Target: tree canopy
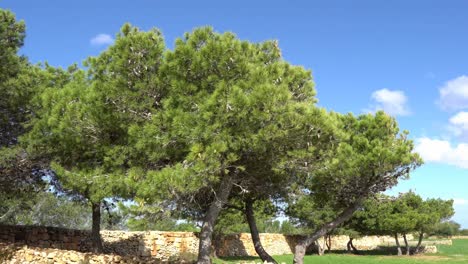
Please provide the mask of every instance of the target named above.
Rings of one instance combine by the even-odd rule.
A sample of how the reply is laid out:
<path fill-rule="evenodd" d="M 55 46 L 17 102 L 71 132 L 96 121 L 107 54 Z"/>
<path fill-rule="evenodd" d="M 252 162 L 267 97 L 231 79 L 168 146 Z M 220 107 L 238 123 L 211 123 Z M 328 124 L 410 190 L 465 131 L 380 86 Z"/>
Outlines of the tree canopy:
<path fill-rule="evenodd" d="M 143 31 L 129 24 L 123 25 L 112 44 L 98 55 L 85 60 L 82 67 L 72 65 L 65 69 L 53 67 L 47 64 L 30 65 L 26 57 L 18 55 L 25 37 L 25 25 L 10 12 L 0 9 L 0 167 L 0 198 L 15 195 L 0 205 L 0 219 L 12 219 L 12 213 L 21 203 L 19 190 L 43 191 L 42 179 L 45 175 L 54 189 L 64 195 L 56 197 L 49 193 L 25 196 L 32 208 L 35 201 L 43 201 L 35 210 L 49 210 L 53 214 L 73 215 L 70 209 L 73 204 L 65 196 L 78 197 L 92 208 L 92 233 L 95 251 L 103 250 L 99 232 L 101 225 L 101 208 L 111 199 L 129 199 L 130 206 L 120 206 L 117 217 L 133 229 L 163 229 L 196 230 L 200 225 L 199 263 L 209 263 L 213 233 L 246 230 L 248 225 L 257 252 L 264 261 L 275 262 L 262 247 L 258 233 L 269 228 L 280 230 L 273 218 L 283 208 L 292 221 L 283 228 L 308 234 L 295 248 L 295 263 L 301 263 L 307 247 L 318 238 L 331 233 L 338 228 L 354 237 L 364 234 L 388 234 L 397 237 L 416 231 L 422 236 L 449 227 L 446 221 L 453 215 L 452 201 L 433 199 L 424 200 L 412 192 L 393 198 L 381 195 L 423 163 L 406 131 L 400 131 L 396 119 L 381 111 L 357 115 L 331 112 L 317 106 L 316 93 L 311 71 L 284 61 L 277 40 L 254 43 L 239 39 L 233 32 L 219 33 L 210 27 L 197 28 L 176 40 L 173 50 L 166 48 L 161 32 L 155 28 Z M 32 214 L 23 216 L 25 222 L 54 221 L 33 209 Z M 77 217 L 77 225 L 86 226 L 84 218 Z"/>

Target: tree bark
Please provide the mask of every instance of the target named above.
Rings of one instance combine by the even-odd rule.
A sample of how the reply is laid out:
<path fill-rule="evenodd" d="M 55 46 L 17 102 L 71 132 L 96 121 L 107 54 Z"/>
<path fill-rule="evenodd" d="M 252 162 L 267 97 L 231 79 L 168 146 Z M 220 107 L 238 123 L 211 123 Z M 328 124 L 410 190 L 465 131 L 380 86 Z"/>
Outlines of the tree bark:
<path fill-rule="evenodd" d="M 418 243 L 415 249 L 415 252 L 413 253 L 418 254 L 420 252 L 423 238 L 424 233 L 422 232 L 419 233 L 419 238 Z"/>
<path fill-rule="evenodd" d="M 350 252 L 352 251 L 350 250 L 352 250 L 354 254 L 358 254 L 358 250 L 357 249 L 353 244 L 353 240 L 355 239 L 350 237 L 348 242 L 347 245 L 347 251 Z"/>
<path fill-rule="evenodd" d="M 92 202 L 92 224 L 91 237 L 93 249 L 91 250 L 96 253 L 102 253 L 103 249 L 102 240 L 100 234 L 101 211 L 101 203 L 99 202 Z"/>
<path fill-rule="evenodd" d="M 362 202 L 362 200 L 359 200 L 347 208 L 334 220 L 326 224 L 321 228 L 311 235 L 307 236 L 304 240 L 300 241 L 295 247 L 295 251 L 293 263 L 296 264 L 303 264 L 303 259 L 305 255 L 307 247 L 319 238 L 323 236 L 328 233 L 342 223 L 350 219 L 354 212 L 358 209 Z"/>
<path fill-rule="evenodd" d="M 277 262 L 266 252 L 261 243 L 258 230 L 255 219 L 253 207 L 253 200 L 249 199 L 245 201 L 245 213 L 250 230 L 252 239 L 256 253 L 258 254 L 262 261 L 263 262 L 273 263 L 277 264 Z"/>
<path fill-rule="evenodd" d="M 210 256 L 211 250 L 212 240 L 212 236 L 215 222 L 218 217 L 221 210 L 223 206 L 228 200 L 231 190 L 233 186 L 233 182 L 230 176 L 223 176 L 220 184 L 219 189 L 216 194 L 215 199 L 209 207 L 204 219 L 200 234 L 199 245 L 198 258 L 197 263 L 202 264 L 210 264 L 211 262 Z"/>
<path fill-rule="evenodd" d="M 395 234 L 394 236 L 397 248 L 397 255 L 400 256 L 402 255 L 401 247 L 399 242 L 398 235 L 399 234 Z"/>
<path fill-rule="evenodd" d="M 328 253 L 332 252 L 331 251 L 332 245 L 331 236 L 329 233 L 326 237 L 326 242 L 325 242 L 327 249 Z"/>
<path fill-rule="evenodd" d="M 408 257 L 410 254 L 410 247 L 407 240 L 406 234 L 403 234 L 404 241 L 406 250 L 406 252 L 405 252 Z"/>

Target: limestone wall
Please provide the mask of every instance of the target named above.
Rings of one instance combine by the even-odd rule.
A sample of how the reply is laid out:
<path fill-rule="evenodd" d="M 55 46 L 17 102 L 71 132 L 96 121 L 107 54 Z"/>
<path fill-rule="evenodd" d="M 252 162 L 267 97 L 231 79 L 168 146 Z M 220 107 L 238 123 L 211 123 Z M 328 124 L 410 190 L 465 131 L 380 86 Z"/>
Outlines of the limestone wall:
<path fill-rule="evenodd" d="M 102 231 L 101 235 L 103 239 L 104 251 L 112 259 L 116 256 L 127 258 L 133 258 L 144 259 L 146 263 L 150 260 L 167 261 L 175 260 L 181 257 L 189 259 L 196 257 L 198 249 L 198 234 L 191 232 L 162 232 L 158 231 L 138 232 L 112 231 Z M 19 247 L 25 246 L 34 248 L 72 250 L 82 252 L 89 252 L 91 248 L 90 231 L 71 230 L 58 228 L 18 226 L 0 226 L 0 242 Z M 244 233 L 217 238 L 214 243 L 217 256 L 256 256 L 250 234 Z M 303 237 L 299 236 L 287 236 L 279 234 L 260 234 L 263 246 L 272 255 L 292 254 L 296 243 Z M 361 250 L 367 250 L 374 249 L 379 246 L 391 246 L 395 245 L 393 237 L 382 237 L 372 236 L 354 240 L 354 245 Z M 346 250 L 348 236 L 333 236 L 332 241 L 332 250 Z M 323 240 L 319 241 L 323 246 Z M 46 252 L 46 256 L 50 254 Z"/>
<path fill-rule="evenodd" d="M 198 239 L 197 234 L 190 232 L 162 232 L 158 231 L 138 232 L 114 231 L 109 231 L 103 230 L 101 233 L 105 253 L 114 254 L 121 256 L 135 256 L 144 258 L 149 257 L 165 261 L 178 258 L 181 253 L 189 254 L 196 254 L 198 250 Z M 0 226 L 0 242 L 42 248 L 51 248 L 69 250 L 73 250 L 83 252 L 89 252 L 92 246 L 89 231 L 62 229 L 63 228 L 20 226 Z"/>

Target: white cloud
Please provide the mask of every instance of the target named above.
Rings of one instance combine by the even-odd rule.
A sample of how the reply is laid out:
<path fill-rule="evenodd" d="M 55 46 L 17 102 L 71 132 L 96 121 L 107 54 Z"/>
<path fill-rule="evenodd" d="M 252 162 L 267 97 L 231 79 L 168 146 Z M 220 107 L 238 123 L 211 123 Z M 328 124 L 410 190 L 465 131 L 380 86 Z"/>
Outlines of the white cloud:
<path fill-rule="evenodd" d="M 463 75 L 447 82 L 444 86 L 439 89 L 440 98 L 439 99 L 439 103 L 442 108 L 448 110 L 453 110 L 468 109 L 468 76 Z"/>
<path fill-rule="evenodd" d="M 454 205 L 468 205 L 468 199 L 458 198 L 453 199 L 454 201 Z"/>
<path fill-rule="evenodd" d="M 446 140 L 431 139 L 426 137 L 416 139 L 415 151 L 419 153 L 423 159 L 427 162 L 431 162 L 442 163 L 456 166 L 462 168 L 468 169 L 468 144 L 464 143 L 461 143 L 453 147 L 450 142 Z"/>
<path fill-rule="evenodd" d="M 382 110 L 391 115 L 409 115 L 410 111 L 407 102 L 408 100 L 406 96 L 403 91 L 384 89 L 373 92 L 371 96 L 374 103 L 373 103 L 370 111 L 374 112 L 378 110 Z"/>
<path fill-rule="evenodd" d="M 454 135 L 464 139 L 468 139 L 468 112 L 466 112 L 462 111 L 453 116 L 449 119 L 450 124 L 448 127 L 449 129 Z"/>
<path fill-rule="evenodd" d="M 90 40 L 91 45 L 95 46 L 99 46 L 106 45 L 113 43 L 114 39 L 109 35 L 107 34 L 98 34 Z"/>

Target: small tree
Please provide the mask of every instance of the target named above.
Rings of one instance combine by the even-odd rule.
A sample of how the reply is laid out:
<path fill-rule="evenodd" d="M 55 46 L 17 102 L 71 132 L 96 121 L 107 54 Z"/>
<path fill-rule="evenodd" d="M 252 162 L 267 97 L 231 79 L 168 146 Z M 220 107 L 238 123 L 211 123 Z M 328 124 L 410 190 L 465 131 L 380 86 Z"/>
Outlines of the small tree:
<path fill-rule="evenodd" d="M 453 200 L 431 199 L 426 199 L 418 209 L 418 221 L 416 225 L 416 229 L 419 235 L 418 243 L 415 249 L 415 253 L 419 253 L 424 235 L 425 234 L 429 234 L 434 232 L 440 224 L 452 217 L 454 213 L 453 204 Z"/>
<path fill-rule="evenodd" d="M 325 224 L 319 229 L 307 237 L 296 246 L 295 252 L 294 263 L 302 263 L 306 248 L 318 238 L 323 236 L 350 218 L 361 205 L 364 200 L 393 186 L 401 179 L 408 177 L 410 171 L 422 163 L 417 153 L 413 153 L 413 142 L 407 139 L 407 132 L 400 133 L 395 119 L 382 112 L 378 112 L 374 115 L 368 114 L 357 117 L 346 115 L 342 117 L 340 142 L 333 156 L 325 160 L 321 169 L 311 172 L 304 182 L 306 183 L 305 188 L 311 190 L 311 194 L 318 204 L 331 204 L 334 209 L 341 211 L 336 218 Z"/>

